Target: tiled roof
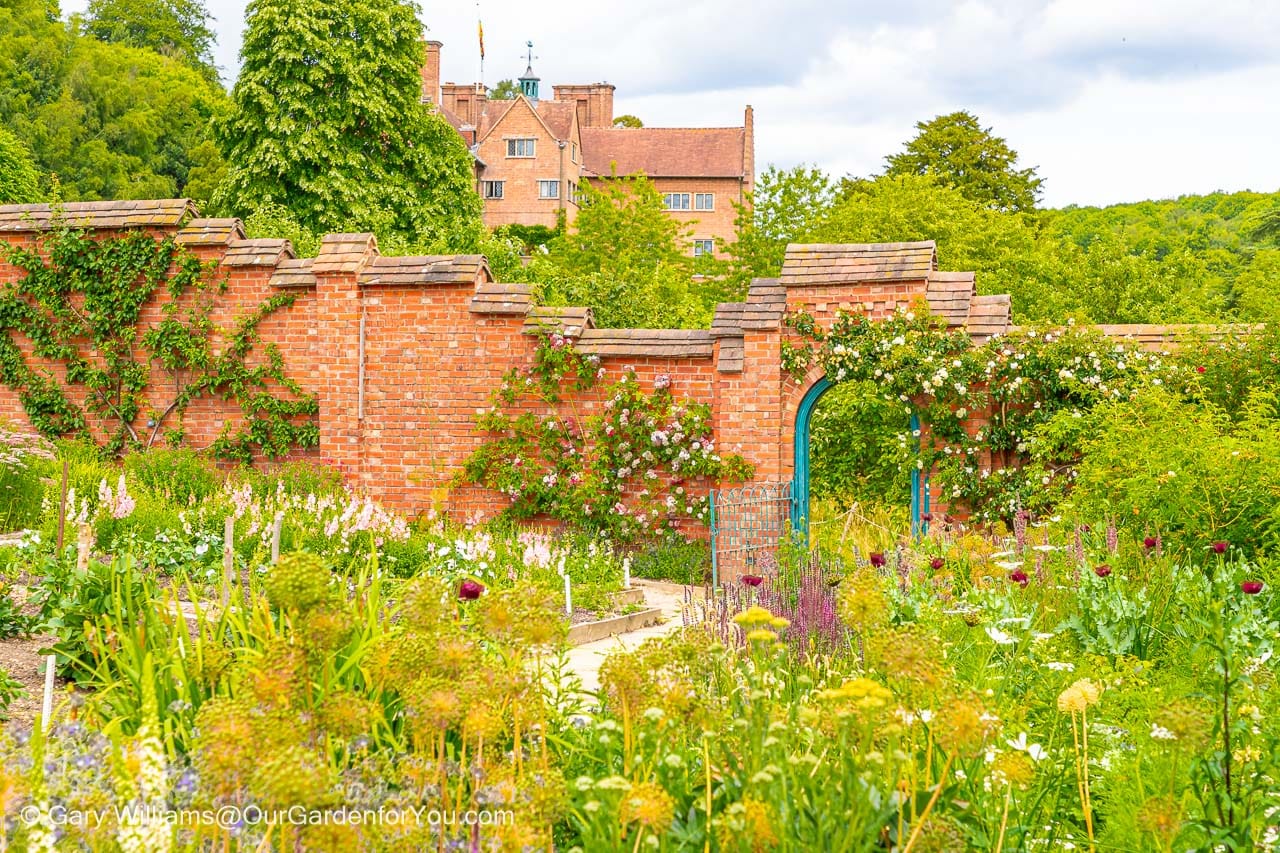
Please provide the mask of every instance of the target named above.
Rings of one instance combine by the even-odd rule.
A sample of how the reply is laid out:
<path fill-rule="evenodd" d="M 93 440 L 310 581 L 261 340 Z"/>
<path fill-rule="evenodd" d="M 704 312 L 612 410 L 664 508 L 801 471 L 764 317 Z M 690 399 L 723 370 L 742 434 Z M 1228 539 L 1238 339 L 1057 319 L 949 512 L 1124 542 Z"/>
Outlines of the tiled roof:
<path fill-rule="evenodd" d="M 574 346 L 578 352 L 608 357 L 711 358 L 714 351 L 714 340 L 708 330 L 652 329 L 586 329 Z"/>
<path fill-rule="evenodd" d="M 742 319 L 745 308 L 745 303 L 739 302 L 717 304 L 711 327 L 711 334 L 715 337 L 741 337 L 743 333 L 742 326 Z"/>
<path fill-rule="evenodd" d="M 373 234 L 366 233 L 324 234 L 317 256 L 313 261 L 312 269 L 317 274 L 340 274 L 357 272 L 373 257 L 377 255 L 377 244 Z"/>
<path fill-rule="evenodd" d="M 546 100 L 542 100 L 537 103 L 536 110 L 539 115 L 557 140 L 568 140 L 571 133 L 572 124 L 575 112 L 575 104 L 571 103 Z"/>
<path fill-rule="evenodd" d="M 277 266 L 284 258 L 293 258 L 293 250 L 288 240 L 280 239 L 254 239 L 252 240 L 235 240 L 230 243 L 222 261 L 223 266 Z"/>
<path fill-rule="evenodd" d="M 477 313 L 525 316 L 531 307 L 531 288 L 530 284 L 486 282 L 480 282 L 470 303 L 470 311 Z"/>
<path fill-rule="evenodd" d="M 744 364 L 744 342 L 742 338 L 734 337 L 721 338 L 720 345 L 720 353 L 717 365 L 717 371 L 724 373 L 742 373 Z"/>
<path fill-rule="evenodd" d="M 964 326 L 968 319 L 971 305 L 975 292 L 975 274 L 971 272 L 952 272 L 930 271 L 928 279 L 926 293 L 926 298 L 932 313 L 944 317 L 951 328 Z"/>
<path fill-rule="evenodd" d="M 285 288 L 302 287 L 313 287 L 317 284 L 315 275 L 312 270 L 313 258 L 285 258 L 280 261 L 269 282 L 272 286 Z"/>
<path fill-rule="evenodd" d="M 438 255 L 434 256 L 412 256 L 400 257 L 380 256 L 364 267 L 359 276 L 359 283 L 364 286 L 422 284 L 475 284 L 487 268 L 483 255 Z"/>
<path fill-rule="evenodd" d="M 779 328 L 786 309 L 786 292 L 779 279 L 759 279 L 754 279 L 748 290 L 748 296 L 742 312 L 741 327 L 745 330 L 775 330 Z"/>
<path fill-rule="evenodd" d="M 1010 313 L 1011 309 L 1011 297 L 1006 294 L 990 295 L 974 296 L 971 305 L 966 326 L 976 343 L 984 341 L 994 334 L 1002 334 L 1008 332 L 1011 327 Z"/>
<path fill-rule="evenodd" d="M 174 236 L 177 243 L 188 246 L 225 246 L 235 240 L 244 240 L 245 236 L 242 221 L 234 218 L 198 218 L 190 221 Z"/>
<path fill-rule="evenodd" d="M 567 337 L 577 338 L 594 325 L 591 309 L 586 307 L 558 307 L 536 306 L 530 308 L 524 323 L 524 332 L 529 335 L 544 331 L 558 331 Z"/>
<path fill-rule="evenodd" d="M 840 284 L 858 281 L 924 280 L 936 269 L 936 244 L 932 241 L 907 243 L 865 244 L 792 244 L 787 247 L 781 278 L 784 286 Z"/>
<path fill-rule="evenodd" d="M 193 203 L 187 199 L 166 199 L 160 200 L 69 202 L 61 205 L 61 215 L 66 224 L 77 228 L 94 229 L 116 229 L 146 227 L 178 227 L 189 218 L 198 215 Z M 0 231 L 17 232 L 47 231 L 53 218 L 50 205 L 46 204 L 0 205 Z"/>
<path fill-rule="evenodd" d="M 581 128 L 583 163 L 586 170 L 601 176 L 610 176 L 614 162 L 619 176 L 642 172 L 651 177 L 713 177 L 740 178 L 744 176 L 745 128 L 733 128 Z"/>

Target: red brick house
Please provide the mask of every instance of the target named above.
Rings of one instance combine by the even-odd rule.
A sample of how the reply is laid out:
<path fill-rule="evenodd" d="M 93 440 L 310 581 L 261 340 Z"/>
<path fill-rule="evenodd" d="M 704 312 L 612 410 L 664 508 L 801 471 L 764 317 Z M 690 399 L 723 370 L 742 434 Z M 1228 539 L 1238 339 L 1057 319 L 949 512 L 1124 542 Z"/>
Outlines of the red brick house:
<path fill-rule="evenodd" d="M 576 217 L 580 185 L 607 181 L 615 173 L 621 177 L 643 172 L 656 186 L 673 218 L 689 224 L 690 254 L 716 251 L 720 243 L 734 240 L 735 203 L 746 203 L 755 183 L 753 108 L 746 106 L 743 126 L 723 128 L 614 128 L 614 86 L 607 83 L 556 85 L 551 100 L 540 98 L 540 81 L 529 66 L 520 80 L 521 93 L 514 100 L 489 100 L 484 84 L 440 83 L 440 41 L 427 41 L 423 73 L 423 101 L 434 104 L 463 137 L 476 157 L 477 190 L 485 201 L 485 223 L 491 227 L 510 224 L 555 226 L 561 214 L 570 223 Z"/>

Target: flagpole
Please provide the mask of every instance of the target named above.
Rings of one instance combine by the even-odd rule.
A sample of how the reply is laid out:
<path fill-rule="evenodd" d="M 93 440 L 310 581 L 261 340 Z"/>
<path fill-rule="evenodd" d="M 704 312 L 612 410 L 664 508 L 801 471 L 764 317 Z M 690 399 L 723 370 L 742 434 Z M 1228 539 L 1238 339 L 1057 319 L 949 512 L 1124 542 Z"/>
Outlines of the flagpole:
<path fill-rule="evenodd" d="M 479 82 L 482 87 L 484 84 L 484 39 L 483 26 L 481 17 L 480 2 L 476 0 L 477 21 L 478 27 L 479 57 Z"/>

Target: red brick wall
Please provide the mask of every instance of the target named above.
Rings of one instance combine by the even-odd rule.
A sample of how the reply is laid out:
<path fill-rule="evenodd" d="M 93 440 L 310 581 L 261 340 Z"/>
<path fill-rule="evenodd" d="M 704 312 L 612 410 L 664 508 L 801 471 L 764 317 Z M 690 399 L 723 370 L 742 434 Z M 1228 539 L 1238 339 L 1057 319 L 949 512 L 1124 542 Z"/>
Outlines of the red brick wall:
<path fill-rule="evenodd" d="M 290 376 L 318 397 L 320 442 L 310 455 L 339 466 L 354 486 L 411 514 L 439 508 L 460 515 L 492 515 L 505 504 L 501 496 L 455 482 L 464 461 L 485 439 L 474 423 L 509 368 L 528 366 L 536 350 L 536 336 L 525 334 L 523 314 L 480 313 L 471 309 L 476 288 L 490 279 L 483 263 L 454 265 L 462 273 L 393 275 L 369 272 L 380 255 L 368 234 L 328 237 L 309 268 L 315 284 L 293 282 L 298 301 L 261 324 L 261 338 L 280 347 Z M 822 375 L 816 367 L 800 382 L 781 370 L 780 341 L 794 333 L 778 323 L 774 327 L 742 329 L 742 371 L 721 370 L 720 355 L 730 339 L 718 337 L 709 356 L 660 357 L 655 355 L 604 356 L 607 382 L 571 401 L 579 418 L 599 412 L 605 387 L 632 367 L 648 389 L 658 374 L 671 375 L 673 392 L 711 405 L 717 450 L 741 455 L 755 466 L 757 482 L 787 481 L 792 477 L 795 414 L 801 398 Z M 807 310 L 825 328 L 840 310 L 865 310 L 878 318 L 923 296 L 924 280 L 885 282 L 866 281 L 788 286 L 785 311 Z M 220 266 L 230 285 L 213 316 L 223 329 L 279 289 L 271 280 L 278 268 L 272 265 Z M 206 447 L 227 422 L 239 417 L 238 407 L 204 399 L 193 405 L 185 418 L 190 445 Z M 24 417 L 14 392 L 0 386 L 0 416 L 20 422 Z M 200 246 L 194 250 L 207 260 L 222 260 L 229 246 Z M 155 321 L 166 297 L 162 292 L 144 311 L 145 321 Z M 31 245 L 31 233 L 0 232 L 9 243 Z M 20 271 L 0 261 L 0 286 L 17 278 Z M 165 381 L 158 381 L 153 404 L 164 405 Z M 696 494 L 715 484 L 686 483 Z M 360 358 L 362 317 L 364 349 L 363 384 Z"/>

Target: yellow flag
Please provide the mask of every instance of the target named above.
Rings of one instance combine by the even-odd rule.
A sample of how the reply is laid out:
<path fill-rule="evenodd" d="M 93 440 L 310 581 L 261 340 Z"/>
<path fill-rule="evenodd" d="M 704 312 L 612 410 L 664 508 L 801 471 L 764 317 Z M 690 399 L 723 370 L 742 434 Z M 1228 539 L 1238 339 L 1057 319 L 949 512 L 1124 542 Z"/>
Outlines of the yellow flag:
<path fill-rule="evenodd" d="M 479 45 L 480 59 L 483 60 L 485 56 L 484 43 L 484 37 L 483 26 L 481 22 L 478 22 L 478 29 Z"/>

